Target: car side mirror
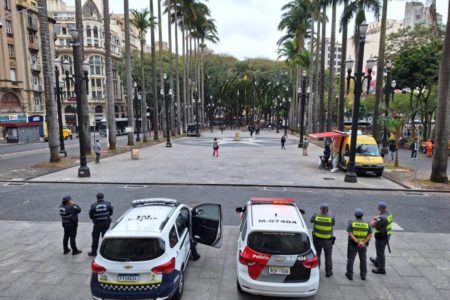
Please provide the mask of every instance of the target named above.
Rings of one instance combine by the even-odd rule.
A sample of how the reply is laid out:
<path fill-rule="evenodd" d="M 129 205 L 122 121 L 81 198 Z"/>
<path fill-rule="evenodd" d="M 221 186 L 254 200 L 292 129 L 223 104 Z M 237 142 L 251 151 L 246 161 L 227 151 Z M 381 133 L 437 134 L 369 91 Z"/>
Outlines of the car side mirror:
<path fill-rule="evenodd" d="M 305 211 L 303 209 L 299 209 L 299 210 L 303 216 L 304 214 L 305 216 Z"/>
<path fill-rule="evenodd" d="M 237 207 L 235 210 L 236 213 L 243 213 L 244 211 L 243 207 Z"/>

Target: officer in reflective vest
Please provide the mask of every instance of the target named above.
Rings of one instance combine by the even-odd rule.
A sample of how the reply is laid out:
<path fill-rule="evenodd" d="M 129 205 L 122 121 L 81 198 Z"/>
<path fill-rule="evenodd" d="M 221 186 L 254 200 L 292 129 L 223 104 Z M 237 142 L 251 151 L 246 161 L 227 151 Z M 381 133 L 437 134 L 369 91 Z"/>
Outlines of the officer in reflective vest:
<path fill-rule="evenodd" d="M 311 217 L 310 222 L 314 224 L 313 227 L 313 240 L 314 246 L 317 252 L 317 256 L 320 260 L 322 249 L 324 250 L 325 260 L 325 267 L 326 277 L 329 277 L 333 275 L 332 268 L 332 250 L 334 241 L 333 232 L 333 227 L 335 223 L 335 217 L 329 214 L 329 209 L 328 204 L 324 203 L 320 207 L 320 214 L 315 214 Z"/>
<path fill-rule="evenodd" d="M 385 265 L 385 247 L 389 244 L 389 240 L 391 236 L 393 216 L 388 212 L 386 202 L 379 202 L 378 207 L 379 215 L 372 219 L 371 225 L 375 228 L 375 236 L 376 258 L 369 258 L 376 268 L 372 269 L 372 272 L 378 274 L 386 274 Z"/>
<path fill-rule="evenodd" d="M 347 266 L 345 275 L 349 280 L 353 280 L 353 267 L 355 258 L 357 253 L 359 255 L 360 265 L 360 276 L 362 280 L 366 280 L 367 270 L 367 256 L 366 258 L 367 248 L 368 244 L 372 236 L 372 230 L 368 222 L 366 222 L 362 219 L 363 215 L 363 209 L 357 208 L 354 213 L 355 219 L 348 222 L 347 230 L 348 234 Z"/>
<path fill-rule="evenodd" d="M 60 206 L 59 211 L 62 221 L 62 225 L 64 229 L 63 246 L 63 253 L 66 254 L 70 252 L 72 250 L 72 255 L 76 255 L 81 253 L 82 251 L 78 249 L 76 243 L 76 239 L 78 223 L 78 215 L 81 211 L 81 209 L 74 201 L 70 195 L 65 195 L 62 199 L 62 203 Z M 68 246 L 69 239 L 70 241 L 71 250 Z"/>
<path fill-rule="evenodd" d="M 111 217 L 113 213 L 113 207 L 110 202 L 104 200 L 104 193 L 97 193 L 97 201 L 91 205 L 89 212 L 89 216 L 93 222 L 92 241 L 91 252 L 88 253 L 89 256 L 96 256 L 97 252 L 100 235 L 103 237 L 107 230 L 109 229 L 111 221 Z"/>

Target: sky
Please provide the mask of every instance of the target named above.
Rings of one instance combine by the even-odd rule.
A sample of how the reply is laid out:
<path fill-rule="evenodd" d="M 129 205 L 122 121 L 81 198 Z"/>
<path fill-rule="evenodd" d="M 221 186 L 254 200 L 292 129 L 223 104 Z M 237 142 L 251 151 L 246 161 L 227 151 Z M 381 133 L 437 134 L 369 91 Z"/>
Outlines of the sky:
<path fill-rule="evenodd" d="M 289 2 L 289 0 L 210 0 L 206 3 L 211 11 L 211 17 L 216 20 L 216 23 L 220 40 L 217 44 L 208 44 L 208 47 L 216 53 L 231 55 L 241 60 L 248 58 L 262 58 L 277 59 L 277 47 L 276 42 L 284 33 L 277 30 L 278 24 L 282 14 L 281 9 L 283 5 Z M 390 0 L 388 6 L 388 19 L 403 19 L 405 3 L 411 1 L 399 0 Z M 443 15 L 443 21 L 445 25 L 447 18 L 447 0 L 437 0 L 437 12 Z M 110 0 L 110 10 L 115 13 L 123 13 L 123 1 L 119 0 Z M 135 0 L 129 0 L 130 8 L 140 9 L 148 6 L 149 1 Z M 367 22 L 375 21 L 373 15 L 367 14 Z M 339 7 L 337 13 L 338 19 L 341 14 L 343 9 Z M 327 36 L 330 36 L 331 29 L 328 24 L 327 31 Z M 168 18 L 163 16 L 163 26 L 166 26 L 166 19 Z M 163 32 L 163 39 L 167 41 L 167 33 Z M 73 4 L 74 0 L 67 0 L 66 4 Z M 329 8 L 328 13 L 329 18 L 331 18 L 331 11 Z M 157 6 L 157 0 L 154 0 L 155 9 Z"/>

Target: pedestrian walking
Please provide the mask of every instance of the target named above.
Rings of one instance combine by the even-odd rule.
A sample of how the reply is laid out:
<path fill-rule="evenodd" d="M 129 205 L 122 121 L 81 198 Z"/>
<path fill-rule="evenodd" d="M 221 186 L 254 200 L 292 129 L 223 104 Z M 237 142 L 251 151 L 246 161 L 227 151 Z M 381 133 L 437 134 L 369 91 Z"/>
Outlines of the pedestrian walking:
<path fill-rule="evenodd" d="M 349 280 L 353 280 L 353 267 L 356 255 L 358 254 L 360 262 L 360 276 L 362 280 L 366 280 L 367 270 L 367 250 L 368 244 L 372 236 L 372 230 L 370 225 L 362 219 L 363 215 L 363 209 L 357 208 L 354 212 L 355 219 L 348 222 L 347 230 L 348 234 L 347 262 L 346 272 L 345 275 Z"/>
<path fill-rule="evenodd" d="M 395 153 L 397 149 L 395 140 L 390 140 L 389 143 L 389 150 L 391 158 L 392 162 L 393 161 L 395 157 Z"/>
<path fill-rule="evenodd" d="M 218 138 L 214 138 L 213 145 L 213 156 L 214 156 L 218 157 L 219 155 L 219 145 L 217 139 Z"/>
<path fill-rule="evenodd" d="M 417 159 L 417 157 L 418 145 L 417 140 L 415 140 L 411 143 L 410 147 L 411 153 L 411 159 Z"/>
<path fill-rule="evenodd" d="M 286 137 L 284 134 L 281 138 L 281 149 L 287 149 L 285 147 Z"/>
<path fill-rule="evenodd" d="M 324 250 L 325 262 L 325 269 L 326 277 L 330 277 L 333 275 L 332 254 L 332 250 L 334 242 L 333 229 L 335 222 L 335 217 L 329 214 L 329 205 L 323 202 L 320 206 L 320 214 L 315 214 L 311 217 L 310 222 L 314 224 L 312 233 L 313 237 L 313 243 L 315 248 L 317 252 L 317 256 L 319 259 L 319 264 L 321 261 L 321 255 L 322 249 Z"/>
<path fill-rule="evenodd" d="M 81 211 L 81 209 L 74 201 L 70 195 L 65 195 L 62 199 L 62 203 L 60 206 L 59 211 L 62 221 L 62 225 L 64 229 L 63 246 L 63 253 L 66 254 L 72 250 L 72 255 L 77 255 L 83 252 L 77 248 L 76 243 L 76 239 L 78 223 L 78 215 Z M 69 239 L 71 250 L 68 246 Z"/>
<path fill-rule="evenodd" d="M 428 157 L 432 157 L 433 151 L 433 144 L 431 140 L 429 138 L 425 144 L 426 152 L 426 156 Z"/>
<path fill-rule="evenodd" d="M 89 212 L 89 216 L 93 223 L 92 240 L 91 252 L 88 253 L 89 256 L 96 256 L 99 242 L 100 235 L 103 237 L 106 232 L 109 228 L 111 223 L 111 217 L 114 211 L 112 206 L 110 202 L 104 200 L 104 193 L 97 193 L 96 197 L 97 201 L 91 205 Z"/>
<path fill-rule="evenodd" d="M 93 146 L 93 150 L 94 150 L 96 156 L 95 163 L 97 163 L 98 165 L 100 158 L 101 146 L 98 139 L 97 141 L 96 139 L 96 141 Z"/>
<path fill-rule="evenodd" d="M 307 137 L 304 137 L 302 149 L 304 157 L 305 156 L 309 155 L 308 154 L 307 150 L 309 145 L 309 141 L 308 141 Z"/>
<path fill-rule="evenodd" d="M 386 274 L 385 267 L 385 249 L 387 245 L 390 250 L 389 242 L 391 235 L 393 216 L 388 212 L 386 202 L 379 202 L 378 207 L 379 215 L 373 218 L 371 224 L 375 229 L 375 238 L 376 258 L 369 258 L 376 268 L 372 270 L 373 273 L 380 274 Z"/>

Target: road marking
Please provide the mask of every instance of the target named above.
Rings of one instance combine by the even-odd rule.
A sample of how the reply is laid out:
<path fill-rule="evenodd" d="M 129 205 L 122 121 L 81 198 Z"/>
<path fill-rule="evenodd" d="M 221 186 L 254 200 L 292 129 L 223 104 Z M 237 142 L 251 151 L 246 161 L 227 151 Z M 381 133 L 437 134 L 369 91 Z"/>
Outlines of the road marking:
<path fill-rule="evenodd" d="M 124 185 L 123 188 L 128 189 L 128 188 L 133 189 L 138 189 L 145 188 L 148 186 L 146 185 L 133 185 L 129 184 L 131 185 Z"/>
<path fill-rule="evenodd" d="M 264 191 L 269 191 L 284 192 L 286 191 L 286 188 L 284 187 L 264 187 Z"/>
<path fill-rule="evenodd" d="M 392 222 L 392 230 L 395 231 L 404 231 L 404 229 L 396 223 L 394 222 Z"/>

